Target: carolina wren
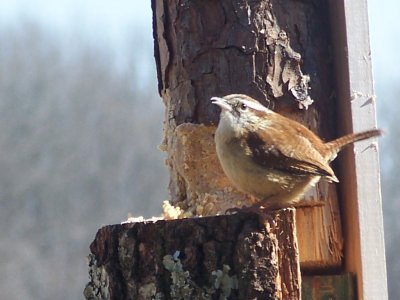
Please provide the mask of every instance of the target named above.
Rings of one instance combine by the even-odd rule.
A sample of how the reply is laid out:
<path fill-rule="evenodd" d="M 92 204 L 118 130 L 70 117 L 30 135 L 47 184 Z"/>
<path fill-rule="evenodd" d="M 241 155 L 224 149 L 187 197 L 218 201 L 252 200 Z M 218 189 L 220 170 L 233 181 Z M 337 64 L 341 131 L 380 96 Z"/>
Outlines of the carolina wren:
<path fill-rule="evenodd" d="M 211 98 L 213 104 L 218 105 L 221 109 L 220 121 L 215 134 L 216 151 L 223 170 L 232 183 L 241 191 L 251 194 L 259 199 L 259 206 L 274 208 L 281 208 L 291 206 L 296 203 L 303 194 L 323 177 L 330 182 L 339 182 L 329 164 L 345 146 L 358 141 L 381 135 L 381 131 L 376 129 L 354 134 L 349 134 L 329 142 L 323 142 L 318 136 L 301 124 L 272 111 L 262 105 L 251 97 L 240 94 L 232 94 L 222 98 L 216 97 Z"/>

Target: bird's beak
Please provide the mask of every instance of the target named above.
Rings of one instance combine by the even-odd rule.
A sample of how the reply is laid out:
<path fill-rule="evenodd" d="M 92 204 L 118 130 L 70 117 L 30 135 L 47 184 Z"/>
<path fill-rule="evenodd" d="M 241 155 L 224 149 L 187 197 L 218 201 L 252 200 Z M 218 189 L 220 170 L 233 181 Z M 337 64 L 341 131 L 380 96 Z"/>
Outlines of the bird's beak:
<path fill-rule="evenodd" d="M 223 111 L 231 111 L 232 109 L 232 107 L 227 103 L 225 99 L 217 97 L 212 97 L 210 100 L 213 102 L 211 103 L 218 105 L 222 110 Z"/>

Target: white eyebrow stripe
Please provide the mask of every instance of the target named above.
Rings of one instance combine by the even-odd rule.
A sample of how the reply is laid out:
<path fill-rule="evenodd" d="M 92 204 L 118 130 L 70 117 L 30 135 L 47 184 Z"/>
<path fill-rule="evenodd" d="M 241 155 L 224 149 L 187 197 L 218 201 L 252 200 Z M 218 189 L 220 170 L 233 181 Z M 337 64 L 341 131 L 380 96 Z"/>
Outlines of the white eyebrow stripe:
<path fill-rule="evenodd" d="M 261 104 L 260 103 L 247 100 L 241 100 L 245 105 L 251 108 L 259 111 L 263 111 L 268 113 L 269 111 L 266 107 Z"/>

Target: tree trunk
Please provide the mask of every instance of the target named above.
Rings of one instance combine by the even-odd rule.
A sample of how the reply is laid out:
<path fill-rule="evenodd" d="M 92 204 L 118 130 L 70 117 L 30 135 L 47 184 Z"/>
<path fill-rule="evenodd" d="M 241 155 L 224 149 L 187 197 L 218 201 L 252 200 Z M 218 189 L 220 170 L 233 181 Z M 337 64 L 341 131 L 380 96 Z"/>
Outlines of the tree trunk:
<path fill-rule="evenodd" d="M 333 67 L 330 58 L 330 40 L 329 15 L 327 1 L 290 1 L 268 0 L 252 1 L 212 0 L 153 0 L 153 26 L 155 45 L 155 55 L 158 73 L 159 91 L 166 106 L 163 149 L 167 152 L 167 164 L 170 170 L 170 191 L 172 204 L 178 209 L 167 205 L 166 215 L 172 217 L 221 214 L 229 207 L 249 204 L 248 197 L 231 186 L 221 169 L 215 154 L 213 135 L 218 119 L 218 109 L 208 101 L 213 96 L 222 96 L 233 93 L 242 93 L 250 95 L 277 111 L 305 124 L 321 136 L 327 138 L 335 136 L 334 124 L 335 107 L 333 81 Z M 310 269 L 341 266 L 342 253 L 342 233 L 335 185 L 322 182 L 304 197 L 309 203 L 323 201 L 324 206 L 299 208 L 297 216 L 298 237 L 302 267 Z"/>
<path fill-rule="evenodd" d="M 214 217 L 196 218 L 168 221 L 146 222 L 107 226 L 99 230 L 90 248 L 91 252 L 89 266 L 90 281 L 87 285 L 84 292 L 86 299 L 268 299 L 300 299 L 300 271 L 294 225 L 294 209 L 285 209 L 267 216 L 261 226 L 256 214 L 239 214 Z"/>

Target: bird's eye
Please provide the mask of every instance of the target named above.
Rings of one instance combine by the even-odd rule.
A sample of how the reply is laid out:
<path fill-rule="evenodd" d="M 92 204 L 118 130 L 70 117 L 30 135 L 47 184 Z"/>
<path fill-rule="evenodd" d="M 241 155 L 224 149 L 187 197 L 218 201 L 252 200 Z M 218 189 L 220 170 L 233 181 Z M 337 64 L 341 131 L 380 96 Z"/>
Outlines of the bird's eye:
<path fill-rule="evenodd" d="M 240 107 L 240 110 L 245 111 L 248 107 L 246 104 L 242 103 L 241 103 L 239 107 Z"/>

